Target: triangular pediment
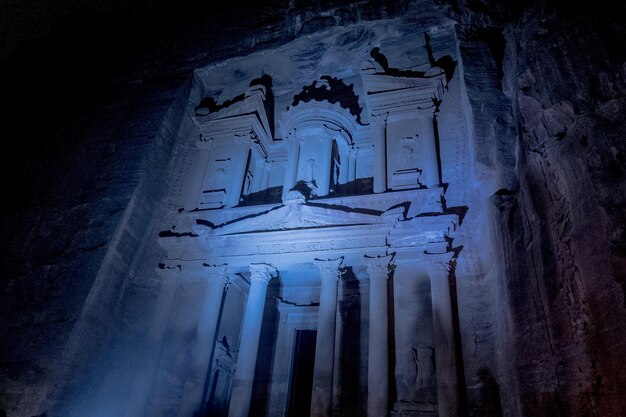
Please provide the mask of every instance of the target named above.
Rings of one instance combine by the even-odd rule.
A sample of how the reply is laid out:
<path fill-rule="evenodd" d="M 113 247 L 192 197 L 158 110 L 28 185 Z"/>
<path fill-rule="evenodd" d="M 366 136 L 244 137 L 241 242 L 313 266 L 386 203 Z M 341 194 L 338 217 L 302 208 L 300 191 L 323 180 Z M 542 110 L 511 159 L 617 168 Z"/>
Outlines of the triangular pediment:
<path fill-rule="evenodd" d="M 303 204 L 290 204 L 274 208 L 265 212 L 232 220 L 224 224 L 213 226 L 213 235 L 230 235 L 279 231 L 297 230 L 317 228 L 330 228 L 377 224 L 381 224 L 396 220 L 398 215 L 389 216 L 387 212 L 374 214 L 358 212 L 346 207 L 331 207 L 319 205 Z"/>

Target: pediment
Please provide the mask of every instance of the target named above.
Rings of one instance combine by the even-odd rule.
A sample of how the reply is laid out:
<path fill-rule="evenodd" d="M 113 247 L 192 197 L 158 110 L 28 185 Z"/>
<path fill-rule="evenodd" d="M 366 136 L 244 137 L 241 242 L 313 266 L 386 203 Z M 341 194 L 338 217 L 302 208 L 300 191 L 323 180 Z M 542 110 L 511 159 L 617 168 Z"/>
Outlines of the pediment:
<path fill-rule="evenodd" d="M 310 204 L 288 204 L 271 209 L 265 212 L 232 220 L 224 224 L 212 226 L 212 234 L 218 236 L 268 232 L 277 231 L 302 230 L 320 228 L 334 228 L 388 223 L 395 222 L 401 215 L 402 210 L 393 210 L 389 212 L 374 214 L 358 212 L 347 207 L 333 207 Z"/>

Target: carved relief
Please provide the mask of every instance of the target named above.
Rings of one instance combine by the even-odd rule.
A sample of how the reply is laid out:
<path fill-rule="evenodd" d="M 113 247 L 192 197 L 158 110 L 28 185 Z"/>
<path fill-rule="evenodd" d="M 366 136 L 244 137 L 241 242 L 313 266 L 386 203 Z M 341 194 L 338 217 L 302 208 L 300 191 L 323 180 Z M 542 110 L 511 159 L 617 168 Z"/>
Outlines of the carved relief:
<path fill-rule="evenodd" d="M 229 393 L 231 388 L 236 360 L 236 352 L 232 351 L 225 335 L 223 338 L 216 341 L 215 348 L 215 356 L 213 370 L 210 381 L 208 381 L 210 385 L 208 391 L 208 413 L 211 415 L 226 415 L 228 408 Z"/>
<path fill-rule="evenodd" d="M 206 176 L 204 188 L 201 195 L 200 205 L 209 208 L 222 207 L 227 194 L 227 175 L 231 160 L 230 158 L 222 158 L 213 160 Z"/>
<path fill-rule="evenodd" d="M 417 187 L 421 186 L 420 177 L 423 170 L 419 166 L 419 149 L 418 136 L 417 132 L 415 135 L 405 136 L 398 141 L 398 148 L 402 151 L 392 154 L 394 155 L 392 163 L 395 168 L 391 179 L 391 183 L 392 188 Z"/>
<path fill-rule="evenodd" d="M 413 401 L 437 403 L 436 390 L 436 375 L 434 349 L 430 346 L 420 344 L 417 348 L 413 347 L 412 350 L 413 357 L 412 358 L 416 373 L 413 390 L 414 394 Z"/>
<path fill-rule="evenodd" d="M 363 258 L 371 288 L 385 288 L 386 281 L 393 278 L 395 251 L 405 256 L 449 243 L 450 218 L 457 219 L 456 214 L 445 214 L 441 198 L 445 191 L 437 180 L 438 157 L 432 116 L 443 94 L 445 73 L 428 74 L 391 68 L 377 49 L 363 70 L 362 84 L 365 94 L 360 105 L 353 88 L 337 78 L 327 77 L 303 89 L 281 117 L 274 117 L 258 94 L 249 94 L 238 101 L 208 104 L 198 112 L 198 126 L 213 143 L 198 146 L 207 151 L 203 166 L 207 173 L 198 173 L 195 187 L 202 186 L 201 210 L 187 215 L 194 235 L 170 234 L 169 258 L 192 259 L 186 248 L 193 248 L 193 258 L 216 264 L 228 261 L 233 275 L 250 261 L 250 282 L 257 286 L 267 284 L 281 273 L 274 283 L 290 290 L 302 262 L 310 263 L 313 258 L 322 278 L 339 279 L 343 270 L 343 255 L 352 262 L 366 253 L 373 254 Z M 401 406 L 398 416 L 435 415 L 437 399 L 434 348 L 420 342 L 433 343 L 429 338 L 413 338 L 417 325 L 402 333 L 405 337 L 397 355 L 396 379 L 380 383 L 397 383 L 396 399 Z M 208 397 L 213 411 L 225 414 L 237 348 L 224 338 L 216 344 Z M 354 313 L 353 320 L 364 326 L 369 318 L 360 304 L 360 293 L 340 301 L 338 311 L 343 322 L 349 324 L 348 315 Z M 370 125 L 360 123 L 361 105 L 367 105 Z M 268 201 L 269 187 L 276 188 L 282 200 Z M 368 192 L 355 192 L 360 181 L 369 181 Z M 281 134 L 274 135 L 274 119 Z M 383 188 L 372 187 L 375 179 Z M 341 360 L 352 352 L 346 349 Z M 216 278 L 222 277 L 214 266 Z M 301 280 L 302 290 L 308 281 Z M 259 203 L 266 207 L 249 207 Z M 360 327 L 353 334 L 359 337 Z M 374 122 L 384 117 L 384 123 Z"/>

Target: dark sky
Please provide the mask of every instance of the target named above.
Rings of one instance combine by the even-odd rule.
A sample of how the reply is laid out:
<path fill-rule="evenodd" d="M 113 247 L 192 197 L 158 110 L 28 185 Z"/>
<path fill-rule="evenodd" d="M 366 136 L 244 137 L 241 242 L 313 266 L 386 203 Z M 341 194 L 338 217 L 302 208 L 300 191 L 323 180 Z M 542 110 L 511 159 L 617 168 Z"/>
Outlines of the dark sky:
<path fill-rule="evenodd" d="M 75 13 L 92 13 L 96 14 L 110 12 L 125 6 L 126 1 L 120 0 L 0 0 L 0 7 L 0 46 L 0 58 L 5 58 L 15 47 L 25 40 L 29 40 L 35 38 L 44 37 L 49 34 L 53 27 L 65 17 Z M 144 7 L 149 1 L 143 0 L 132 3 L 136 9 Z"/>

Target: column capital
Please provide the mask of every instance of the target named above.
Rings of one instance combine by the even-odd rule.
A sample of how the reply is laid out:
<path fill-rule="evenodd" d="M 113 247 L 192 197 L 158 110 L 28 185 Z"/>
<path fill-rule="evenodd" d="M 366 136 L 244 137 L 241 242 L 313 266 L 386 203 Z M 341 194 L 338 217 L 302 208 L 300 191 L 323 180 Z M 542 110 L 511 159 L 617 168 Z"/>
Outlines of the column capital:
<path fill-rule="evenodd" d="M 322 277 L 334 277 L 337 281 L 341 278 L 342 273 L 340 269 L 343 263 L 344 257 L 340 257 L 336 259 L 330 259 L 324 260 L 315 258 L 313 262 L 316 267 L 320 270 Z"/>
<path fill-rule="evenodd" d="M 251 274 L 251 281 L 262 281 L 267 285 L 271 279 L 277 276 L 277 269 L 271 265 L 263 263 L 251 263 L 249 267 Z"/>
<path fill-rule="evenodd" d="M 427 267 L 429 272 L 445 274 L 449 274 L 451 266 L 450 263 L 454 255 L 454 252 L 436 253 L 430 253 L 426 251 L 421 254 L 420 258 Z"/>
<path fill-rule="evenodd" d="M 215 265 L 203 263 L 202 265 L 204 274 L 208 279 L 210 281 L 216 281 L 224 284 L 225 285 L 229 283 L 229 280 L 227 270 L 227 264 Z"/>
<path fill-rule="evenodd" d="M 368 275 L 371 277 L 378 276 L 384 277 L 386 279 L 388 278 L 388 274 L 396 267 L 392 262 L 395 255 L 395 253 L 391 253 L 393 254 L 378 256 L 370 256 L 366 255 L 363 257 L 365 265 L 367 266 Z"/>

